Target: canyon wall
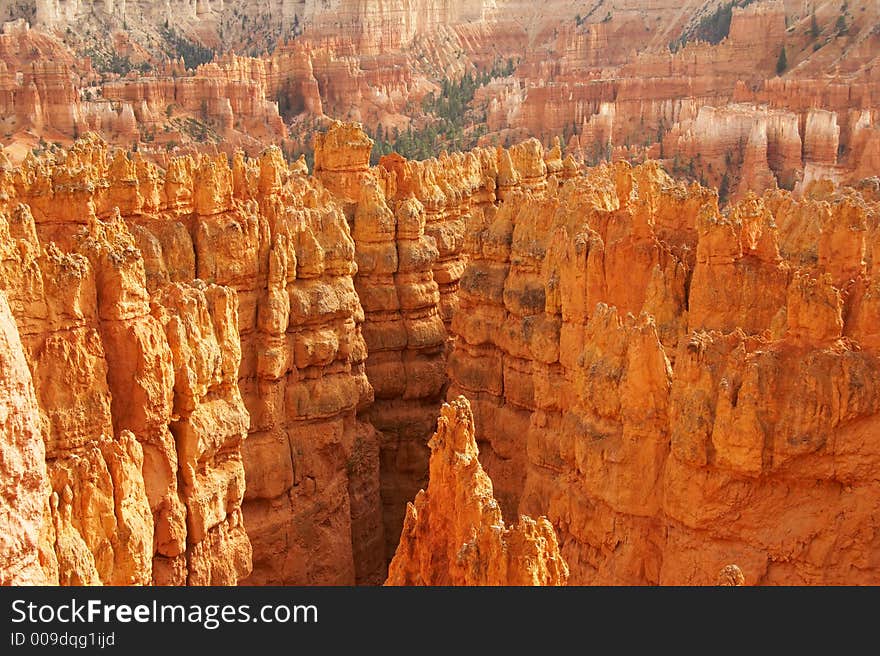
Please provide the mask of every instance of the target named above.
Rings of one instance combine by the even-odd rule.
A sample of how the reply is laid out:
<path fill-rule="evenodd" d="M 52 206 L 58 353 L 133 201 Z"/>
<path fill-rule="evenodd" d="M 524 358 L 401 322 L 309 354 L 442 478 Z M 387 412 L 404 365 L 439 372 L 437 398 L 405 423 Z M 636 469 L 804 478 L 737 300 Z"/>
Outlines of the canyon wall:
<path fill-rule="evenodd" d="M 251 433 L 243 454 L 249 482 L 245 495 L 244 518 L 255 549 L 253 583 L 346 584 L 381 581 L 384 567 L 379 499 L 378 444 L 375 430 L 357 419 L 356 412 L 371 402 L 374 394 L 365 374 L 366 345 L 360 329 L 365 315 L 354 287 L 355 247 L 345 216 L 326 188 L 308 176 L 302 162 L 288 169 L 276 148 L 246 167 L 239 157 L 233 167 L 233 197 L 260 210 L 239 227 L 220 220 L 210 228 L 216 244 L 226 249 L 217 271 L 251 297 L 251 313 L 240 321 L 247 336 L 242 341 L 247 353 L 240 372 L 240 386 L 251 416 Z M 246 276 L 241 276 L 242 253 L 248 253 Z"/>
<path fill-rule="evenodd" d="M 160 290 L 151 288 L 151 272 L 137 246 L 136 228 L 121 218 L 120 209 L 130 216 L 141 213 L 145 206 L 158 210 L 157 171 L 120 155 L 110 161 L 103 146 L 85 141 L 66 154 L 63 162 L 30 160 L 17 170 L 3 172 L 2 285 L 12 310 L 34 384 L 51 493 L 46 499 L 52 514 L 46 528 L 63 584 L 233 584 L 251 571 L 251 547 L 242 527 L 240 504 L 245 487 L 240 449 L 247 427 L 247 416 L 235 379 L 240 357 L 236 294 L 230 289 L 195 281 L 184 260 L 174 263 L 181 275 Z M 181 234 L 170 224 L 164 235 L 179 242 Z M 138 188 L 138 174 L 144 179 L 143 197 Z"/>
<path fill-rule="evenodd" d="M 566 25 L 556 42 L 532 51 L 518 67 L 515 74 L 524 90 L 521 101 L 512 107 L 507 118 L 510 127 L 545 140 L 590 120 L 591 116 L 599 113 L 603 103 L 613 103 L 615 108 L 614 143 L 642 143 L 648 138 L 654 139 L 661 127 L 691 117 L 700 105 L 726 102 L 738 81 L 757 82 L 773 74 L 779 50 L 785 39 L 785 12 L 781 2 L 758 2 L 743 9 L 735 8 L 730 23 L 729 35 L 718 45 L 690 41 L 680 50 L 672 52 L 666 47 L 650 46 L 650 38 L 658 26 L 642 20 L 633 23 L 623 16 L 601 23 L 587 22 L 580 26 Z M 667 24 L 660 18 L 661 28 Z"/>
<path fill-rule="evenodd" d="M 366 372 L 375 393 L 375 402 L 361 410 L 359 417 L 379 431 L 382 493 L 386 556 L 389 560 L 396 548 L 406 503 L 427 482 L 428 454 L 426 444 L 433 430 L 446 387 L 447 329 L 454 312 L 457 287 L 464 266 L 461 256 L 464 228 L 472 194 L 480 184 L 480 168 L 475 156 L 461 154 L 424 162 L 409 162 L 397 156 L 385 157 L 376 169 L 368 168 L 373 143 L 357 125 L 336 123 L 316 140 L 315 173 L 342 205 L 351 223 L 357 268 L 354 284 L 365 313 L 363 332 L 367 349 Z"/>
<path fill-rule="evenodd" d="M 554 526 L 574 584 L 711 584 L 725 565 L 738 564 L 748 584 L 828 584 L 877 582 L 880 576 L 875 525 L 879 491 L 870 473 L 879 455 L 876 331 L 871 327 L 876 270 L 873 257 L 879 207 L 853 192 L 834 192 L 813 185 L 802 202 L 779 190 L 762 199 L 749 195 L 721 215 L 715 192 L 671 181 L 655 164 L 601 166 L 567 181 L 545 173 L 538 144 L 510 149 L 512 170 L 502 202 L 475 214 L 466 234 L 468 259 L 452 329 L 457 342 L 450 358 L 450 396 L 464 394 L 471 400 L 482 459 L 506 517 L 546 515 Z"/>
<path fill-rule="evenodd" d="M 49 473 L 89 457 L 87 472 L 58 478 L 53 508 L 72 526 L 62 529 L 75 537 L 55 545 L 66 582 L 341 584 L 381 582 L 400 533 L 406 502 L 427 482 L 427 443 L 445 393 L 449 330 L 462 270 L 461 248 L 471 193 L 479 186 L 481 167 L 474 155 L 458 155 L 423 163 L 389 160 L 386 167 L 368 168 L 372 141 L 355 125 L 337 123 L 316 143 L 316 178 L 309 177 L 303 161 L 287 166 L 278 149 L 269 149 L 257 160 L 222 155 L 170 159 L 163 171 L 140 157 L 113 151 L 93 136 L 47 159 L 29 158 L 19 170 L 6 172 L 11 227 L 4 242 L 7 292 L 33 374 L 41 412 L 60 415 L 57 438 L 44 426 Z M 98 529 L 84 522 L 91 506 L 78 498 L 120 489 L 124 482 L 131 495 L 114 503 L 138 508 L 137 544 L 115 544 L 123 528 L 107 521 Z M 97 559 L 137 550 L 123 575 Z M 49 372 L 71 359 L 83 362 L 63 380 L 48 379 Z M 59 293 L 71 267 L 84 281 L 75 293 Z M 102 450 L 121 449 L 112 468 Z"/>
<path fill-rule="evenodd" d="M 359 329 L 364 315 L 353 285 L 354 247 L 345 218 L 322 185 L 304 175 L 304 166 L 287 167 L 276 148 L 257 161 L 236 157 L 231 167 L 226 156 L 173 159 L 165 171 L 121 152 L 111 155 L 104 144 L 89 138 L 55 160 L 28 160 L 20 169 L 3 172 L 2 281 L 23 347 L 10 356 L 27 361 L 33 381 L 49 484 L 41 499 L 52 520 L 45 522 L 63 583 L 161 584 L 316 583 L 380 582 L 384 577 L 376 434 L 354 415 L 373 395 L 362 365 L 367 353 Z M 39 507 L 41 481 L 31 462 L 9 464 L 28 468 L 24 521 L 33 522 Z M 9 397 L 24 408 L 10 438 L 28 440 L 27 381 L 19 376 L 8 383 L 21 391 Z"/>
<path fill-rule="evenodd" d="M 815 179 L 851 184 L 870 174 L 876 136 L 878 36 L 874 28 L 880 13 L 871 3 L 850 9 L 824 1 L 802 8 L 773 0 L 732 8 L 727 33 L 714 7 L 691 5 L 675 15 L 650 2 L 640 14 L 631 14 L 616 5 L 601 20 L 593 12 L 577 21 L 560 23 L 552 38 L 542 42 L 520 61 L 513 76 L 499 84 L 482 89 L 477 104 L 485 109 L 489 131 L 482 143 L 511 142 L 534 136 L 547 145 L 555 135 L 572 142 L 569 151 L 594 164 L 601 161 L 662 159 L 673 174 L 723 189 L 722 201 L 740 198 L 750 190 L 760 194 L 777 186 L 800 192 Z M 696 40 L 698 22 L 715 25 L 717 44 Z M 692 17 L 690 25 L 681 26 L 682 13 Z M 846 21 L 847 30 L 839 29 L 840 20 Z"/>
<path fill-rule="evenodd" d="M 3 0 L 0 4 L 0 20 L 25 19 L 40 28 L 62 30 L 70 28 L 100 27 L 104 29 L 129 29 L 138 31 L 144 42 L 168 36 L 161 31 L 173 30 L 212 47 L 232 46 L 240 49 L 261 50 L 280 38 L 304 33 L 311 38 L 332 40 L 343 51 L 370 55 L 407 46 L 419 35 L 430 33 L 444 26 L 469 21 L 482 21 L 494 12 L 495 0 L 419 0 L 415 2 L 380 3 L 367 0 L 336 0 L 325 2 L 294 0 L 272 0 L 261 2 L 242 0 L 83 0 Z"/>
<path fill-rule="evenodd" d="M 31 375 L 26 362 L 20 338 L 5 295 L 0 293 L 0 393 L 0 436 L 0 470 L 3 482 L 0 491 L 0 506 L 2 519 L 0 545 L 0 585 L 43 585 L 58 582 L 57 562 L 51 549 L 45 549 L 44 538 L 48 537 L 44 529 L 50 522 L 48 501 L 50 486 L 45 460 L 45 449 L 40 430 L 40 416 Z"/>
<path fill-rule="evenodd" d="M 204 150 L 223 149 L 231 153 L 240 148 L 257 155 L 270 143 L 283 143 L 289 134 L 279 112 L 277 90 L 266 86 L 276 79 L 266 72 L 266 64 L 261 60 L 231 56 L 186 73 L 168 62 L 148 75 L 122 77 L 117 74 L 98 73 L 89 59 L 77 58 L 61 41 L 22 24 L 7 23 L 0 39 L 0 124 L 12 157 L 19 163 L 31 148 L 44 148 L 47 142 L 69 143 L 91 130 L 111 142 L 135 149 L 159 162 L 182 146 Z M 296 68 L 286 74 L 295 76 Z"/>
<path fill-rule="evenodd" d="M 283 140 L 287 135 L 286 128 L 278 112 L 277 104 L 266 85 L 267 77 L 260 60 L 232 57 L 218 62 L 202 65 L 190 76 L 177 76 L 169 78 L 149 77 L 138 80 L 125 80 L 105 83 L 101 88 L 101 96 L 108 101 L 131 107 L 138 129 L 147 132 L 158 132 L 175 113 L 189 114 L 203 119 L 216 129 L 226 142 L 236 145 L 235 134 L 240 133 L 260 143 Z M 88 115 L 92 105 L 87 104 L 85 122 L 88 128 L 97 127 L 90 124 Z"/>
<path fill-rule="evenodd" d="M 816 26 L 809 11 L 777 0 L 764 0 L 732 8 L 728 27 L 717 2 L 618 2 L 581 8 L 559 1 L 534 8 L 518 1 L 385 3 L 347 0 L 327 4 L 223 2 L 52 2 L 0 4 L 0 15 L 11 19 L 0 36 L 0 105 L 5 111 L 0 126 L 14 162 L 44 145 L 39 137 L 65 144 L 89 129 L 126 148 L 137 144 L 143 155 L 163 165 L 166 154 L 244 150 L 253 156 L 272 143 L 295 155 L 310 152 L 312 136 L 336 119 L 361 122 L 372 135 L 382 130 L 387 143 L 407 132 L 425 141 L 438 122 L 422 102 L 445 81 L 512 63 L 514 72 L 484 84 L 458 118 L 470 144 L 508 144 L 534 136 L 547 145 L 557 136 L 570 145 L 569 152 L 588 161 L 662 159 L 673 174 L 723 189 L 722 202 L 779 187 L 800 193 L 815 179 L 851 184 L 873 173 L 878 143 L 877 8 L 835 8 L 831 2 L 815 3 Z M 698 40 L 713 25 L 712 43 Z M 451 145 L 434 137 L 437 152 Z M 847 30 L 835 27 L 842 16 Z"/>

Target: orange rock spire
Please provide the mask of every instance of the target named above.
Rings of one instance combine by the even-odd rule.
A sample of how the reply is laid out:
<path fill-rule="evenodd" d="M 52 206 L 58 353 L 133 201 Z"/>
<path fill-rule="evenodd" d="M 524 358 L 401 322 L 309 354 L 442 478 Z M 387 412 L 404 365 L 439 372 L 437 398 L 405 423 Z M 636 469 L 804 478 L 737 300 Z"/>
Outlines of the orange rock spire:
<path fill-rule="evenodd" d="M 460 397 L 443 406 L 436 433 L 431 439 L 430 480 L 427 490 L 420 490 L 413 503 L 408 504 L 399 546 L 390 566 L 386 585 L 564 585 L 568 577 L 568 567 L 560 554 L 555 532 L 546 518 L 534 519 L 522 515 L 514 526 L 505 525 L 498 503 L 493 496 L 492 482 L 479 463 L 473 415 L 466 398 Z"/>

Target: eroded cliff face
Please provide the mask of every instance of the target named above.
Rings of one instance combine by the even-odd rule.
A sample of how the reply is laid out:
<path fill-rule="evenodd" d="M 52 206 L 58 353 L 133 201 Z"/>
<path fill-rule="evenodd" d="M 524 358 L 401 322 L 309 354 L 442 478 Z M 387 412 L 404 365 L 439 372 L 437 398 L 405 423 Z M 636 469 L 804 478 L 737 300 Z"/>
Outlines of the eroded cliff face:
<path fill-rule="evenodd" d="M 492 493 L 492 482 L 481 467 L 474 432 L 474 420 L 467 399 L 460 397 L 443 406 L 436 433 L 431 437 L 430 483 L 426 490 L 420 490 L 413 503 L 407 504 L 405 521 L 398 548 L 390 565 L 387 585 L 564 585 L 568 577 L 568 568 L 560 553 L 554 529 L 544 516 L 537 520 L 522 515 L 514 526 L 506 527 L 499 506 Z"/>
<path fill-rule="evenodd" d="M 51 526 L 48 503 L 50 486 L 45 462 L 45 450 L 40 431 L 40 416 L 31 375 L 24 356 L 24 350 L 5 295 L 0 293 L 0 393 L 0 436 L 0 469 L 3 481 L 0 496 L 2 538 L 0 538 L 0 585 L 43 585 L 58 582 L 57 562 L 51 549 L 46 550 L 43 543 Z"/>
<path fill-rule="evenodd" d="M 267 73 L 265 61 L 231 56 L 189 71 L 179 61 L 156 60 L 148 75 L 123 76 L 86 57 L 80 57 L 55 34 L 42 32 L 22 22 L 5 23 L 0 39 L 0 126 L 4 132 L 6 152 L 18 164 L 32 149 L 45 150 L 48 143 L 68 144 L 92 130 L 108 141 L 131 149 L 135 143 L 145 155 L 166 164 L 167 152 L 221 149 L 231 153 L 240 148 L 256 156 L 270 143 L 283 143 L 288 135 L 277 104 L 277 90 L 266 87 L 276 79 Z M 297 75 L 296 69 L 286 71 L 288 77 Z"/>
<path fill-rule="evenodd" d="M 240 373 L 240 386 L 251 417 L 251 434 L 245 446 L 245 466 L 249 479 L 244 507 L 245 521 L 255 549 L 255 571 L 249 583 L 347 584 L 381 580 L 382 570 L 377 437 L 372 428 L 357 420 L 356 411 L 372 401 L 373 393 L 364 369 L 367 352 L 360 328 L 365 316 L 354 287 L 355 247 L 346 218 L 328 190 L 307 175 L 302 162 L 288 169 L 276 148 L 263 156 L 257 165 L 237 159 L 233 167 L 233 196 L 256 210 L 240 228 L 222 218 L 212 224 L 204 248 L 206 256 L 219 247 L 224 256 L 216 258 L 217 275 L 241 287 L 241 293 L 252 299 L 248 316 L 240 317 L 245 355 Z"/>
<path fill-rule="evenodd" d="M 4 203 L 0 233 L 1 279 L 21 340 L 33 381 L 51 493 L 43 501 L 51 506 L 50 536 L 63 583 L 233 584 L 246 578 L 250 582 L 346 583 L 383 578 L 378 490 L 378 447 L 373 429 L 355 420 L 355 409 L 373 397 L 362 366 L 366 353 L 359 328 L 364 316 L 353 285 L 354 246 L 345 218 L 322 185 L 306 177 L 301 166 L 288 168 L 277 150 L 269 150 L 259 161 L 208 157 L 173 159 L 165 172 L 89 138 L 54 160 L 28 160 L 19 170 L 3 172 Z M 15 378 L 11 402 L 24 405 L 18 422 L 26 421 L 26 381 Z M 11 440 L 26 440 L 26 426 L 12 423 Z M 36 472 L 23 479 L 37 487 Z M 33 521 L 33 508 L 22 521 Z"/>
<path fill-rule="evenodd" d="M 558 23 L 550 38 L 537 37 L 510 77 L 483 88 L 476 104 L 485 110 L 490 134 L 483 140 L 537 137 L 546 143 L 561 134 L 587 162 L 662 159 L 672 173 L 722 190 L 722 202 L 777 187 L 801 192 L 811 181 L 826 178 L 849 185 L 868 175 L 866 167 L 875 155 L 863 145 L 876 140 L 878 101 L 876 7 L 863 4 L 853 11 L 831 1 L 802 4 L 763 0 L 744 7 L 697 2 L 679 3 L 673 8 L 664 2 L 622 3 Z M 700 21 L 721 28 L 709 43 L 698 38 Z M 729 28 L 719 18 L 723 6 L 727 6 Z"/>
<path fill-rule="evenodd" d="M 661 159 L 672 174 L 721 189 L 722 203 L 778 187 L 801 193 L 814 179 L 852 185 L 876 171 L 880 151 L 877 8 L 871 3 L 854 8 L 827 0 L 807 4 L 762 0 L 741 7 L 709 0 L 635 2 L 630 0 L 579 8 L 566 0 L 551 0 L 537 8 L 520 0 L 377 2 L 362 0 L 304 3 L 291 0 L 157 3 L 144 1 L 20 0 L 0 3 L 0 20 L 9 19 L 0 35 L 0 122 L 9 156 L 16 162 L 56 141 L 67 145 L 90 129 L 113 143 L 133 147 L 164 167 L 167 154 L 242 150 L 254 156 L 273 143 L 289 154 L 310 153 L 312 136 L 336 120 L 357 121 L 402 149 L 415 147 L 400 134 L 431 141 L 438 152 L 462 139 L 473 144 L 509 144 L 534 136 L 547 145 L 560 136 L 573 154 L 588 162 Z M 452 121 L 462 129 L 440 137 L 430 134 L 440 117 L 423 102 L 466 74 L 479 74 L 481 87 Z M 480 76 L 491 71 L 502 76 L 488 81 Z"/>
<path fill-rule="evenodd" d="M 159 289 L 150 283 L 151 271 L 136 244 L 137 227 L 121 218 L 118 207 L 132 218 L 146 207 L 157 210 L 159 192 L 155 172 L 120 155 L 110 160 L 104 146 L 83 141 L 60 162 L 31 160 L 14 172 L 3 172 L 2 285 L 12 308 L 34 384 L 51 493 L 51 542 L 63 584 L 235 583 L 250 571 L 251 549 L 241 523 L 240 504 L 245 485 L 240 449 L 248 418 L 235 380 L 240 356 L 236 295 L 232 290 L 198 281 L 186 271 Z M 137 174 L 151 179 L 140 195 Z"/>
<path fill-rule="evenodd" d="M 498 188 L 504 190 L 500 162 L 511 160 L 503 202 L 476 212 L 466 232 L 468 261 L 452 326 L 457 342 L 450 358 L 450 395 L 464 394 L 471 400 L 482 457 L 505 515 L 546 515 L 555 528 L 574 583 L 644 583 L 711 584 L 724 566 L 736 562 L 748 583 L 864 583 L 880 581 L 875 525 L 880 490 L 870 472 L 877 458 L 878 362 L 871 320 L 874 281 L 873 249 L 879 208 L 855 192 L 813 187 L 803 202 L 777 191 L 760 200 L 751 194 L 722 214 L 713 191 L 672 182 L 655 164 L 603 166 L 564 182 L 558 174 L 546 177 L 539 147 L 518 147 L 499 154 Z"/>
<path fill-rule="evenodd" d="M 90 137 L 52 159 L 29 158 L 19 170 L 6 172 L 8 228 L 3 239 L 5 284 L 36 384 L 38 406 L 52 422 L 43 426 L 50 477 L 56 470 L 54 506 L 63 525 L 56 546 L 66 582 L 313 584 L 381 583 L 401 529 L 406 501 L 426 482 L 429 438 L 445 393 L 448 326 L 454 311 L 466 207 L 481 170 L 473 155 L 420 164 L 401 162 L 399 194 L 394 170 L 367 167 L 372 143 L 356 125 L 335 124 L 317 145 L 317 178 L 310 178 L 302 160 L 289 167 L 275 148 L 255 160 L 227 156 L 171 159 L 165 171 Z M 107 508 L 126 507 L 131 530 L 92 514 L 97 503 L 78 499 L 97 497 Z M 455 180 L 467 168 L 471 176 L 466 192 L 454 191 L 444 176 Z M 133 561 L 114 565 L 114 555 Z M 123 533 L 132 544 L 115 544 Z"/>

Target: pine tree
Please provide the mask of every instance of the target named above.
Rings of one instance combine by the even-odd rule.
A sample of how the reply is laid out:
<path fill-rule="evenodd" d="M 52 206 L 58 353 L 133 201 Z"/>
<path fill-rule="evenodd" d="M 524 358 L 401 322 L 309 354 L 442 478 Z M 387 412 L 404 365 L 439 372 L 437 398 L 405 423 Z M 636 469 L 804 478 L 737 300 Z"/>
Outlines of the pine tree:
<path fill-rule="evenodd" d="M 729 177 L 727 172 L 725 172 L 720 182 L 719 191 L 719 199 L 722 203 L 726 203 L 728 199 L 729 193 Z"/>
<path fill-rule="evenodd" d="M 777 75 L 781 75 L 787 70 L 788 66 L 786 51 L 785 46 L 783 46 L 780 53 L 777 63 L 776 68 Z"/>

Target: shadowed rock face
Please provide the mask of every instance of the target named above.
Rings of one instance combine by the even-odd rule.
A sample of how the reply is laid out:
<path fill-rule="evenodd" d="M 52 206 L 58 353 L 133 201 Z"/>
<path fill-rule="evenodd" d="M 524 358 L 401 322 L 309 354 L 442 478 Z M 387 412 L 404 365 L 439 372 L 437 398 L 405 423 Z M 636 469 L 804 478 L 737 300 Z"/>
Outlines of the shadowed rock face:
<path fill-rule="evenodd" d="M 3 359 L 0 466 L 16 474 L 1 493 L 21 542 L 0 544 L 4 580 L 12 582 L 111 583 L 380 583 L 395 552 L 390 582 L 549 583 L 573 582 L 713 584 L 724 567 L 736 562 L 745 583 L 877 583 L 876 485 L 878 418 L 878 195 L 870 183 L 855 191 L 820 182 L 806 186 L 801 200 L 784 191 L 749 194 L 721 213 L 714 191 L 672 181 L 656 163 L 585 168 L 532 140 L 507 149 L 485 148 L 417 163 L 392 156 L 369 168 L 370 141 L 356 125 L 334 124 L 318 145 L 316 178 L 272 148 L 258 158 L 211 156 L 174 158 L 162 169 L 88 137 L 68 151 L 0 171 L 0 279 Z M 448 554 L 443 563 L 425 561 L 426 550 Z M 457 513 L 446 534 L 435 523 Z M 442 399 L 468 397 L 442 410 Z"/>

